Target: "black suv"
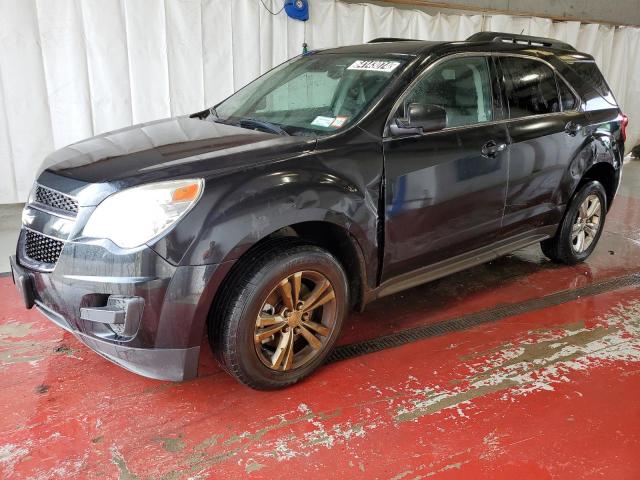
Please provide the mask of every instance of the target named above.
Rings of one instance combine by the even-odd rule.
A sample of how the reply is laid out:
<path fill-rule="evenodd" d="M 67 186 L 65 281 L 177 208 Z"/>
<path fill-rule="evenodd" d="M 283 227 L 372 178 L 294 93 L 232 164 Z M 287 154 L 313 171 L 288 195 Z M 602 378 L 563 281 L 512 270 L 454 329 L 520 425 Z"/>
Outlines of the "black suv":
<path fill-rule="evenodd" d="M 592 57 L 556 40 L 483 32 L 461 42 L 431 42 L 380 38 L 367 44 L 310 52 L 280 65 L 214 107 L 192 115 L 147 123 L 94 137 L 59 150 L 46 159 L 25 209 L 16 257 L 12 257 L 13 276 L 28 308 L 35 305 L 42 313 L 108 359 L 139 374 L 159 379 L 182 380 L 195 377 L 204 330 L 221 365 L 242 383 L 264 389 L 288 386 L 321 365 L 338 337 L 346 313 L 380 297 L 450 274 L 539 241 L 549 259 L 572 264 L 584 260 L 594 250 L 621 177 L 626 121 Z"/>

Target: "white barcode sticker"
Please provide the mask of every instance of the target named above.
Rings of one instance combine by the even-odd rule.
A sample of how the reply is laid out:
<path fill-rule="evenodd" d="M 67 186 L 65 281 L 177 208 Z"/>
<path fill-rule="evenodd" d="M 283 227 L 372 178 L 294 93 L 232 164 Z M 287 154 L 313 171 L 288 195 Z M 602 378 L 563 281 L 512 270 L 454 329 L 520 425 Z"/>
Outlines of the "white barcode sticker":
<path fill-rule="evenodd" d="M 333 122 L 335 121 L 335 117 L 317 116 L 311 123 L 311 125 L 323 127 L 330 127 Z"/>
<path fill-rule="evenodd" d="M 350 70 L 375 71 L 389 73 L 396 69 L 401 63 L 396 61 L 376 60 L 357 60 L 347 68 Z"/>

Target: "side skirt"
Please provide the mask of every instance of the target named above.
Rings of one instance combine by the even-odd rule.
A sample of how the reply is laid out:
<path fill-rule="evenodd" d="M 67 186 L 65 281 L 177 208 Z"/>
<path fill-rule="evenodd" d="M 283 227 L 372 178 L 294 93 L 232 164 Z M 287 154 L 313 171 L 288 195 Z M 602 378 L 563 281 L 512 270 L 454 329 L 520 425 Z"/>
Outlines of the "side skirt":
<path fill-rule="evenodd" d="M 526 233 L 498 241 L 494 243 L 418 269 L 388 280 L 375 289 L 368 292 L 366 303 L 385 296 L 393 294 L 449 275 L 487 262 L 510 253 L 514 251 L 544 240 L 553 236 L 557 229 L 557 225 L 543 227 Z"/>

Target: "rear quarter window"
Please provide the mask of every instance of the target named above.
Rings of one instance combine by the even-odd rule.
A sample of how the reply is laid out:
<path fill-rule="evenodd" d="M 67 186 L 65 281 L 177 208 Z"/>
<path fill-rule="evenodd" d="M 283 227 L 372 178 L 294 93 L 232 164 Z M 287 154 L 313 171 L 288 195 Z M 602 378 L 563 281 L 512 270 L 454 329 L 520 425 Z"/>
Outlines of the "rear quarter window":
<path fill-rule="evenodd" d="M 616 101 L 603 75 L 594 60 L 570 60 L 564 59 L 567 68 L 583 82 L 583 89 L 591 90 L 592 94 L 586 96 L 592 98 L 587 102 L 589 109 L 609 108 L 617 106 Z M 593 98 L 595 93 L 599 98 Z"/>
<path fill-rule="evenodd" d="M 584 82 L 589 84 L 593 88 L 602 96 L 607 96 L 611 94 L 611 92 L 603 76 L 595 62 L 589 61 L 580 61 L 578 62 L 568 63 L 569 68 L 571 68 Z"/>

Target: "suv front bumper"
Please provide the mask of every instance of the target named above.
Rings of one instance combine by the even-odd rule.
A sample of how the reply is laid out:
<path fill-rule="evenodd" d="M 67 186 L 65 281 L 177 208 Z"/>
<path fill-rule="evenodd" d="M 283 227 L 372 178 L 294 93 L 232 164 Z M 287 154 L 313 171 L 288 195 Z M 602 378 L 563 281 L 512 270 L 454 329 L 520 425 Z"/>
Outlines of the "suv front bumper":
<path fill-rule="evenodd" d="M 228 269 L 226 265 L 211 265 L 174 267 L 147 247 L 131 254 L 111 255 L 101 246 L 68 243 L 53 271 L 43 272 L 24 267 L 15 256 L 10 257 L 13 279 L 27 308 L 35 307 L 57 325 L 70 332 L 84 344 L 107 359 L 135 373 L 155 379 L 175 381 L 188 380 L 197 376 L 199 353 L 211 300 L 224 274 Z M 143 305 L 134 325 L 116 329 L 116 325 L 88 319 L 93 316 L 80 313 L 83 309 L 96 310 L 107 308 L 108 298 L 113 297 L 135 298 Z M 87 268 L 89 258 L 102 260 L 96 268 Z"/>

